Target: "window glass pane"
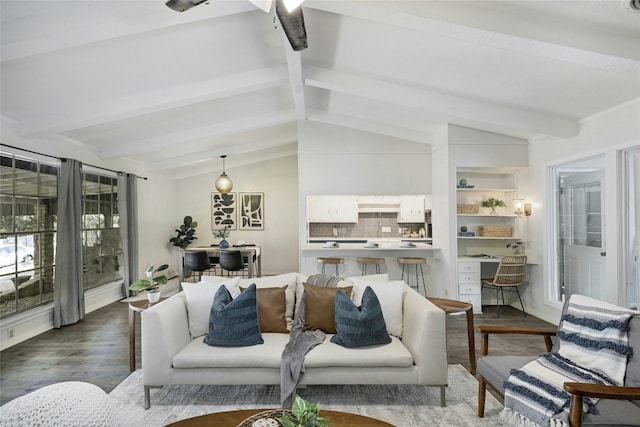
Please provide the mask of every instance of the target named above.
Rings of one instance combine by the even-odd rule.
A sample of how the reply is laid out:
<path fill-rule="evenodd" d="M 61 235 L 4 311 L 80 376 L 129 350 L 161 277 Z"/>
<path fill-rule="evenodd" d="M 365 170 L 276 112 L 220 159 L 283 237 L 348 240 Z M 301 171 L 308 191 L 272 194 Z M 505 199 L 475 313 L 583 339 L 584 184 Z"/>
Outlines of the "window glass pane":
<path fill-rule="evenodd" d="M 15 158 L 14 181 L 15 194 L 23 196 L 38 196 L 38 163 Z"/>

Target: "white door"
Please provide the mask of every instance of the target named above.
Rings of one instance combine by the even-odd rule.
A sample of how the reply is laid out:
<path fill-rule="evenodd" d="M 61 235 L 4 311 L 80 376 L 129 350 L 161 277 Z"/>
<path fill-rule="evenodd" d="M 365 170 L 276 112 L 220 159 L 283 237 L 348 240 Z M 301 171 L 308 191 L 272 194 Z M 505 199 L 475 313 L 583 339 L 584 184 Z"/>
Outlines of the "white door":
<path fill-rule="evenodd" d="M 559 227 L 561 231 L 561 237 L 559 241 L 559 268 L 561 284 L 565 298 L 577 292 L 601 300 L 606 300 L 605 272 L 606 265 L 604 218 L 603 202 L 604 198 L 603 170 L 583 172 L 566 172 L 560 180 L 559 221 Z"/>

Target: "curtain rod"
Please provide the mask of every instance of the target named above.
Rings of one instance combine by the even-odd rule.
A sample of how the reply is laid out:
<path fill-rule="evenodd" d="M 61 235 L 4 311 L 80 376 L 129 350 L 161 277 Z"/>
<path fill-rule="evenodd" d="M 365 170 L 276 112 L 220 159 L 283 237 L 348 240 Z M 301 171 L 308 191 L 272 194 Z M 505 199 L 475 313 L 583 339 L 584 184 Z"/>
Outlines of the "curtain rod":
<path fill-rule="evenodd" d="M 61 157 L 59 157 L 22 148 L 6 144 L 1 144 L 1 145 L 33 154 L 39 155 L 60 160 L 60 161 L 64 162 L 68 159 Z M 87 163 L 82 163 L 91 167 L 119 174 L 123 174 L 126 173 L 122 171 L 118 171 L 103 167 L 89 164 Z M 135 177 L 145 180 L 149 179 L 147 177 L 137 176 Z"/>

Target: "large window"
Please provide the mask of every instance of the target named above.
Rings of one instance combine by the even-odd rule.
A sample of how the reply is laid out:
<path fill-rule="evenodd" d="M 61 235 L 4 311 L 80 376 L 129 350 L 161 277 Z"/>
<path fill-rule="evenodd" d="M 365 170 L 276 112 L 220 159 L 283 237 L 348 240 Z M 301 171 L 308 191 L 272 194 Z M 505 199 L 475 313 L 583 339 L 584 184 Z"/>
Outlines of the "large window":
<path fill-rule="evenodd" d="M 8 315 L 53 301 L 53 286 L 55 255 L 55 241 L 57 202 L 58 166 L 3 153 L 0 157 L 0 316 Z"/>
<path fill-rule="evenodd" d="M 116 281 L 123 280 L 122 270 L 123 266 L 123 253 L 120 234 L 118 208 L 117 181 L 116 177 L 86 171 L 83 176 L 83 236 L 84 258 L 84 284 L 85 290 Z"/>

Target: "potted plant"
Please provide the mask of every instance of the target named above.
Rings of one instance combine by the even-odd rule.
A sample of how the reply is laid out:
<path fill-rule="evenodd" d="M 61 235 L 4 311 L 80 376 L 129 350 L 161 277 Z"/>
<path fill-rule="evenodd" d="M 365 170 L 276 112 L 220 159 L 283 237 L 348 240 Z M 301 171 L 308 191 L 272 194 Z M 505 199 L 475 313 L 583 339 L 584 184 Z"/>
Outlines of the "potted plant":
<path fill-rule="evenodd" d="M 493 198 L 489 198 L 482 201 L 481 204 L 482 207 L 491 209 L 491 214 L 497 214 L 496 207 L 506 207 L 506 206 L 505 202 L 499 199 Z"/>
<path fill-rule="evenodd" d="M 285 427 L 324 427 L 330 425 L 329 421 L 319 416 L 319 404 L 312 404 L 299 396 L 296 395 L 294 403 L 291 409 L 292 415 L 285 415 L 277 420 Z"/>
<path fill-rule="evenodd" d="M 176 236 L 171 238 L 170 241 L 174 246 L 186 249 L 193 241 L 197 239 L 195 235 L 195 229 L 198 225 L 196 221 L 193 221 L 192 216 L 185 216 L 183 220 L 183 224 L 180 225 L 178 229 L 175 230 Z"/>
<path fill-rule="evenodd" d="M 516 241 L 518 242 L 509 243 L 505 246 L 508 248 L 512 248 L 513 249 L 513 253 L 517 255 L 520 254 L 521 254 L 521 248 L 525 247 L 524 246 L 524 243 L 521 241 Z"/>
<path fill-rule="evenodd" d="M 155 276 L 158 272 L 166 270 L 168 267 L 167 263 L 155 268 L 152 264 L 145 272 L 146 279 L 139 279 L 130 285 L 129 289 L 133 291 L 139 291 L 146 290 L 148 299 L 151 304 L 159 302 L 160 296 L 160 292 L 159 285 L 166 284 L 168 281 L 167 275 Z"/>
<path fill-rule="evenodd" d="M 226 227 L 221 229 L 215 230 L 213 230 L 213 234 L 214 238 L 216 238 L 223 239 L 219 242 L 219 246 L 221 249 L 225 249 L 229 247 L 229 242 L 225 239 L 230 235 L 230 231 L 228 227 Z"/>

